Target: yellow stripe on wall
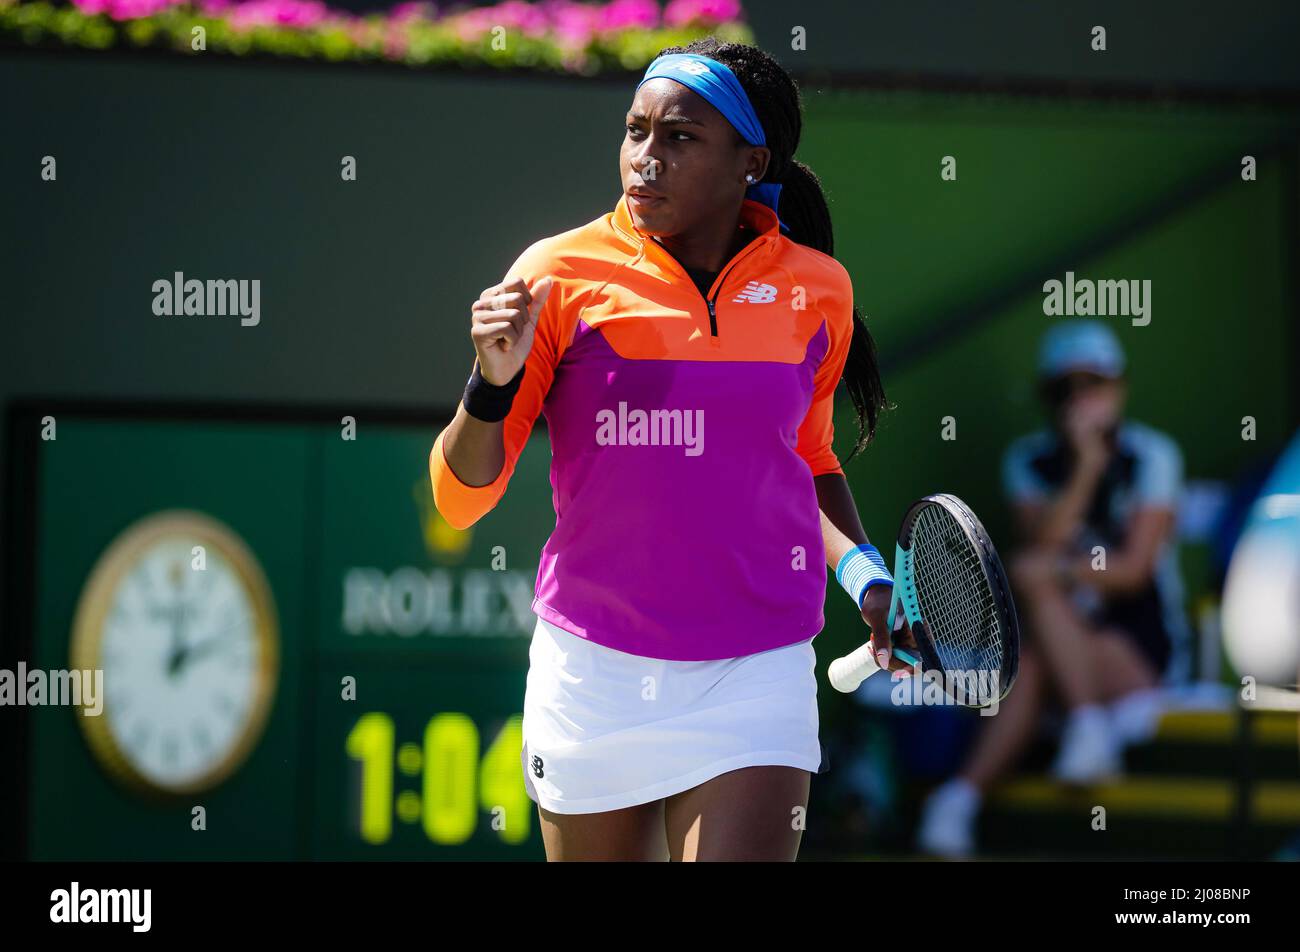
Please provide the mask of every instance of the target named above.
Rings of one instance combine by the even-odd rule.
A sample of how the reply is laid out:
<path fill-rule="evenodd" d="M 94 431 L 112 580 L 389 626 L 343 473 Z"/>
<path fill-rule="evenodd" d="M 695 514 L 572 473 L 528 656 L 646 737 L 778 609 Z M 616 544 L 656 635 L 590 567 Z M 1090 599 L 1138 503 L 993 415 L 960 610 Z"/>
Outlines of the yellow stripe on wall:
<path fill-rule="evenodd" d="M 1218 711 L 1171 711 L 1162 716 L 1155 740 L 1190 742 L 1236 743 L 1238 713 Z M 1297 746 L 1300 742 L 1300 717 L 1293 713 L 1269 711 L 1253 714 L 1252 738 L 1257 744 Z"/>
<path fill-rule="evenodd" d="M 1044 777 L 1028 777 L 1002 784 L 992 792 L 989 802 L 1001 808 L 1067 812 L 1091 810 L 1095 806 L 1102 806 L 1110 813 L 1177 818 L 1194 818 L 1226 821 L 1232 818 L 1235 812 L 1236 786 L 1232 781 L 1198 778 L 1135 778 L 1079 789 L 1068 788 Z M 1300 783 L 1268 781 L 1253 785 L 1251 818 L 1256 822 L 1286 824 L 1300 822 Z"/>

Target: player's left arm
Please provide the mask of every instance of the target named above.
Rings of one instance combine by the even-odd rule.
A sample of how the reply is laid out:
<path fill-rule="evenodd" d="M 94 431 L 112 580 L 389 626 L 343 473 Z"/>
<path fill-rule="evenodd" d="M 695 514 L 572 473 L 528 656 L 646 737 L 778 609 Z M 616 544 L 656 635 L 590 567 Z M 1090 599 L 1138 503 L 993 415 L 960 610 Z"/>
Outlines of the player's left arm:
<path fill-rule="evenodd" d="M 854 499 L 833 446 L 834 395 L 843 374 L 851 344 L 853 328 L 852 303 L 852 286 L 846 271 L 840 271 L 838 282 L 825 288 L 816 303 L 825 320 L 824 327 L 828 340 L 826 352 L 814 374 L 812 400 L 797 433 L 796 450 L 812 472 L 821 515 L 821 526 L 828 566 L 835 568 L 846 551 L 869 541 L 861 522 Z"/>
<path fill-rule="evenodd" d="M 852 339 L 853 327 L 851 284 L 846 276 L 840 294 L 828 297 L 826 328 L 829 336 L 828 350 L 814 376 L 812 401 L 798 432 L 796 450 L 808 465 L 812 474 L 820 511 L 822 536 L 828 567 L 835 568 L 845 553 L 859 545 L 870 541 L 862 524 L 853 495 L 833 447 L 834 393 L 842 377 Z M 870 626 L 876 648 L 892 651 L 892 634 L 888 629 L 887 620 L 892 591 L 888 585 L 873 585 L 867 589 L 860 607 L 863 619 Z M 916 647 L 910 632 L 905 625 L 899 637 L 900 646 Z M 910 670 L 906 664 L 891 656 L 888 667 L 895 670 Z M 886 550 L 883 554 L 887 560 L 891 554 Z"/>
<path fill-rule="evenodd" d="M 813 476 L 821 518 L 821 527 L 827 563 L 832 569 L 837 565 L 844 554 L 858 545 L 870 541 L 862 525 L 855 501 L 845 476 L 841 471 Z"/>

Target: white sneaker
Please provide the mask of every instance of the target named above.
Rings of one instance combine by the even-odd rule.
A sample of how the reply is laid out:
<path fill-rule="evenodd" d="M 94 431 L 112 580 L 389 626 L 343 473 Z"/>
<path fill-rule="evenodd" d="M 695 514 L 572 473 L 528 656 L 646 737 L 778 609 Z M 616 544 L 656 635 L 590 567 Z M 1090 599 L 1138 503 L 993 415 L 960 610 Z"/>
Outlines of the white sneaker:
<path fill-rule="evenodd" d="M 974 822 L 980 806 L 980 792 L 964 780 L 952 780 L 938 787 L 925 801 L 917 834 L 917 848 L 923 853 L 955 859 L 969 857 L 974 851 Z"/>
<path fill-rule="evenodd" d="M 1122 766 L 1119 745 L 1112 729 L 1106 710 L 1096 705 L 1087 705 L 1072 712 L 1066 723 L 1059 752 L 1052 769 L 1053 776 L 1061 782 L 1081 785 L 1093 783 L 1120 774 Z"/>
<path fill-rule="evenodd" d="M 1156 689 L 1144 689 L 1129 694 L 1113 702 L 1108 708 L 1112 730 L 1119 742 L 1126 745 L 1148 741 L 1156 734 L 1164 707 L 1162 692 Z"/>

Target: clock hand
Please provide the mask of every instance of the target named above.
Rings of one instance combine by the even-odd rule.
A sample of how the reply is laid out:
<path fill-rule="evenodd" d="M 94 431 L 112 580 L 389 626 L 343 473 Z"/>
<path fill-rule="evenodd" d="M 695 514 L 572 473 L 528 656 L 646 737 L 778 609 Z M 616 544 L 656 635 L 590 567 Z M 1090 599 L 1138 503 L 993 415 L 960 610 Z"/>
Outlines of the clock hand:
<path fill-rule="evenodd" d="M 191 655 L 194 646 L 188 643 L 183 635 L 186 610 L 189 606 L 184 600 L 179 598 L 174 608 L 173 616 L 175 620 L 174 632 L 175 636 L 174 641 L 175 646 L 169 660 L 169 673 L 174 674 L 178 672 L 185 666 L 187 658 Z"/>
<path fill-rule="evenodd" d="M 200 642 L 196 644 L 188 646 L 185 655 L 185 660 L 190 661 L 195 660 L 211 653 L 223 647 L 227 647 L 232 644 L 228 637 L 229 633 L 250 619 L 241 618 Z"/>
<path fill-rule="evenodd" d="M 186 651 L 182 641 L 181 628 L 180 606 L 172 606 L 169 611 L 172 623 L 171 630 L 171 646 L 166 666 L 166 671 L 169 676 L 174 676 L 183 664 Z"/>
<path fill-rule="evenodd" d="M 212 653 L 229 640 L 222 633 L 211 637 L 189 648 L 185 656 L 185 662 L 191 662 Z"/>

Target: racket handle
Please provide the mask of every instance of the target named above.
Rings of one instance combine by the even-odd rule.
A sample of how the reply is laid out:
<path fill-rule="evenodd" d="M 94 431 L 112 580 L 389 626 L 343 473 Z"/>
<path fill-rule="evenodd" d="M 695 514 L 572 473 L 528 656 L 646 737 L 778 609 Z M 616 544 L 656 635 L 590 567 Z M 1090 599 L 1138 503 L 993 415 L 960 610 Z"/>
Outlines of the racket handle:
<path fill-rule="evenodd" d="M 829 665 L 828 674 L 831 685 L 840 692 L 853 693 L 865 679 L 881 670 L 876 659 L 873 643 L 869 641 L 849 654 L 835 660 Z M 901 606 L 899 584 L 894 584 L 887 619 L 890 632 L 894 630 L 898 611 Z M 914 668 L 919 663 L 909 652 L 895 648 L 892 654 Z M 895 572 L 899 575 L 902 559 L 900 554 L 896 559 Z"/>
<path fill-rule="evenodd" d="M 853 693 L 865 679 L 881 670 L 876 660 L 874 647 L 871 642 L 867 642 L 851 653 L 835 660 L 829 665 L 828 676 L 832 687 L 843 693 Z M 892 654 L 910 666 L 915 667 L 920 663 L 907 651 L 900 649 L 894 649 Z"/>
<path fill-rule="evenodd" d="M 871 642 L 867 642 L 849 654 L 832 661 L 828 670 L 829 681 L 833 688 L 844 693 L 853 693 L 865 679 L 880 670 Z"/>

